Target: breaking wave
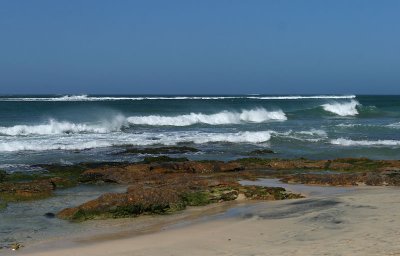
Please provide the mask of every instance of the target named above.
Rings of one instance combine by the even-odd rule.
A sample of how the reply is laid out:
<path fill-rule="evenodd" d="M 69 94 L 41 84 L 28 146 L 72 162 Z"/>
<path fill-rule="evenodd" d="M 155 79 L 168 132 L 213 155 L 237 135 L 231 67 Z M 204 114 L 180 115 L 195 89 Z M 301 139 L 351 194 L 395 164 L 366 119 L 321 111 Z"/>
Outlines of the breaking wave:
<path fill-rule="evenodd" d="M 341 116 L 354 116 L 358 114 L 357 106 L 359 106 L 360 105 L 358 101 L 354 100 L 349 101 L 351 102 L 338 102 L 323 104 L 322 107 L 324 110 L 335 114 Z"/>
<path fill-rule="evenodd" d="M 335 139 L 330 141 L 330 143 L 334 145 L 347 146 L 400 146 L 400 141 L 398 140 L 353 140 L 349 139 L 339 138 L 340 139 Z"/>
<path fill-rule="evenodd" d="M 10 127 L 0 127 L 0 135 L 11 136 L 41 135 L 64 134 L 91 133 L 108 133 L 118 131 L 125 127 L 132 125 L 167 126 L 188 126 L 196 124 L 221 125 L 229 124 L 252 123 L 260 123 L 268 121 L 284 121 L 288 119 L 282 110 L 272 111 L 268 111 L 259 107 L 258 109 L 246 110 L 239 112 L 235 112 L 223 111 L 219 113 L 213 114 L 192 113 L 184 115 L 172 116 L 151 115 L 147 116 L 132 116 L 127 118 L 121 115 L 116 116 L 110 121 L 103 121 L 97 124 L 74 123 L 66 121 L 59 121 L 52 119 L 43 124 L 33 125 L 17 125 Z"/>
<path fill-rule="evenodd" d="M 187 126 L 197 124 L 222 125 L 227 124 L 254 123 L 260 123 L 268 121 L 284 121 L 288 119 L 282 110 L 268 111 L 262 108 L 256 108 L 258 109 L 244 110 L 240 112 L 234 112 L 224 111 L 214 114 L 192 113 L 183 115 L 173 116 L 149 115 L 151 116 L 132 116 L 127 118 L 128 123 L 136 125 L 179 126 Z"/>
<path fill-rule="evenodd" d="M 125 118 L 121 116 L 117 116 L 111 121 L 104 121 L 97 125 L 87 124 L 77 124 L 65 121 L 58 121 L 51 118 L 46 124 L 32 125 L 18 125 L 10 127 L 0 127 L 0 135 L 12 136 L 35 135 L 42 135 L 63 134 L 86 133 L 108 133 L 114 131 L 119 131 L 122 127 L 125 122 Z"/>

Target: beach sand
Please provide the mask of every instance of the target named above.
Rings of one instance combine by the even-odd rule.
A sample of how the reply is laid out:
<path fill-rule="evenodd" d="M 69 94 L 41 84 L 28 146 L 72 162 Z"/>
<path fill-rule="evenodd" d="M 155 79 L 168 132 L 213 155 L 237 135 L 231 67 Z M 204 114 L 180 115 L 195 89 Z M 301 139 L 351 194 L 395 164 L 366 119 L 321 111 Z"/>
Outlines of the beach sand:
<path fill-rule="evenodd" d="M 63 248 L 49 243 L 47 247 L 34 248 L 25 248 L 14 255 L 60 256 L 87 255 L 113 255 L 117 256 L 128 255 L 192 255 L 305 255 L 400 255 L 400 188 L 384 187 L 364 187 L 342 194 L 309 197 L 305 199 L 268 202 L 259 203 L 237 208 L 235 214 L 229 213 L 231 217 L 216 218 L 206 221 L 166 229 L 158 232 L 137 236 L 112 239 L 112 234 L 109 239 L 88 239 L 75 241 L 74 246 Z"/>

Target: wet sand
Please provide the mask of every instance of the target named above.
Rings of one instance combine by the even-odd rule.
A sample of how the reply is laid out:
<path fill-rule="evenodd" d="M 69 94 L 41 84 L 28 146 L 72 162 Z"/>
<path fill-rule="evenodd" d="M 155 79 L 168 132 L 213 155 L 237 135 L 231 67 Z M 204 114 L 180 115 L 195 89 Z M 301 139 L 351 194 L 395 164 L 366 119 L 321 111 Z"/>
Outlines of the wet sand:
<path fill-rule="evenodd" d="M 267 202 L 237 206 L 203 220 L 183 225 L 173 225 L 155 232 L 134 236 L 115 234 L 111 234 L 83 239 L 78 239 L 68 246 L 64 247 L 50 243 L 37 247 L 30 247 L 20 251 L 15 255 L 56 255 L 60 256 L 85 255 L 206 255 L 400 255 L 400 211 L 399 188 L 385 187 L 363 187 L 340 193 L 314 195 L 305 199 Z"/>

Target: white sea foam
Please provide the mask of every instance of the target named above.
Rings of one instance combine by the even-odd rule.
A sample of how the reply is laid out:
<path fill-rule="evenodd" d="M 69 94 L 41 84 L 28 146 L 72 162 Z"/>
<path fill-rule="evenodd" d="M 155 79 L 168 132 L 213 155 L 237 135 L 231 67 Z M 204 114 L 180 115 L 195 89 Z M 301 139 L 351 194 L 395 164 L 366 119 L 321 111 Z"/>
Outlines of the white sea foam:
<path fill-rule="evenodd" d="M 46 140 L 41 142 L 37 141 L 13 141 L 2 143 L 0 143 L 0 152 L 4 152 L 27 151 L 37 151 L 60 150 L 82 150 L 95 148 L 112 146 L 113 144 L 109 142 L 95 141 L 82 142 L 78 143 L 64 144 L 56 143 Z"/>
<path fill-rule="evenodd" d="M 282 110 L 268 111 L 262 108 L 256 108 L 258 109 L 244 110 L 240 112 L 234 112 L 224 111 L 214 114 L 193 113 L 175 116 L 162 116 L 158 115 L 142 116 L 133 116 L 126 118 L 129 124 L 137 125 L 178 126 L 187 126 L 197 124 L 222 125 L 227 124 L 254 123 L 260 123 L 268 121 L 284 121 L 288 119 Z"/>
<path fill-rule="evenodd" d="M 45 123 L 34 125 L 17 125 L 9 127 L 0 127 L 0 135 L 11 136 L 43 135 L 62 134 L 91 133 L 107 133 L 119 131 L 124 127 L 129 125 L 172 126 L 187 126 L 200 123 L 204 124 L 215 125 L 250 123 L 259 123 L 269 121 L 282 121 L 287 120 L 285 113 L 281 110 L 273 111 L 268 111 L 259 107 L 258 109 L 246 110 L 239 112 L 235 112 L 223 111 L 219 113 L 213 114 L 192 113 L 184 115 L 172 116 L 162 116 L 158 115 L 142 116 L 133 116 L 126 118 L 120 114 L 109 121 L 102 121 L 96 124 L 76 123 L 51 119 Z"/>
<path fill-rule="evenodd" d="M 396 123 L 395 123 L 387 125 L 388 126 L 386 127 L 393 128 L 399 129 L 400 127 L 400 122 Z"/>
<path fill-rule="evenodd" d="M 335 139 L 330 141 L 330 143 L 334 145 L 347 146 L 400 146 L 400 141 L 396 140 L 353 140 L 349 139 L 339 138 L 340 139 Z"/>
<path fill-rule="evenodd" d="M 350 102 L 336 102 L 324 104 L 322 106 L 324 110 L 338 115 L 341 116 L 353 116 L 358 114 L 357 106 L 359 105 L 359 102 L 355 100 L 351 100 Z"/>
<path fill-rule="evenodd" d="M 323 130 L 313 129 L 309 130 L 303 131 L 292 131 L 292 130 L 285 132 L 271 132 L 274 137 L 280 138 L 285 140 L 289 139 L 308 142 L 318 142 L 324 140 L 326 140 L 328 137 L 327 133 Z"/>
<path fill-rule="evenodd" d="M 19 135 L 41 135 L 62 134 L 85 133 L 107 133 L 120 130 L 123 125 L 125 121 L 124 117 L 120 116 L 116 116 L 112 121 L 104 121 L 99 124 L 95 125 L 91 124 L 84 124 L 80 123 L 76 124 L 71 122 L 63 121 L 58 121 L 51 118 L 47 123 L 35 125 L 18 125 L 10 127 L 0 127 L 0 135 L 16 136 Z"/>
<path fill-rule="evenodd" d="M 129 100 L 212 100 L 235 99 L 248 99 L 271 100 L 291 100 L 314 99 L 353 99 L 357 97 L 354 95 L 326 95 L 304 96 L 172 96 L 168 97 L 164 96 L 158 97 L 147 97 L 143 96 L 129 97 L 93 96 L 83 95 L 65 95 L 67 96 L 51 97 L 4 97 L 0 98 L 0 101 L 66 101 L 106 101 Z"/>
<path fill-rule="evenodd" d="M 132 133 L 120 132 L 85 134 L 86 133 L 69 134 L 41 135 L 14 137 L 3 137 L 0 141 L 0 152 L 35 151 L 58 150 L 81 150 L 113 146 L 132 145 L 142 146 L 159 145 L 176 145 L 180 143 L 193 143 L 197 144 L 214 143 L 241 143 L 254 144 L 267 143 L 273 138 L 286 139 L 290 140 L 292 139 L 309 142 L 315 142 L 326 139 L 326 133 L 321 130 L 297 131 L 278 132 L 270 130 L 264 131 L 249 131 L 217 133 L 194 131 L 176 131 L 156 133 L 157 132 Z"/>
<path fill-rule="evenodd" d="M 356 95 L 317 95 L 313 96 L 260 96 L 254 97 L 250 96 L 245 98 L 255 99 L 259 99 L 276 100 L 292 100 L 311 99 L 352 99 L 356 98 Z"/>
<path fill-rule="evenodd" d="M 0 141 L 0 152 L 31 151 L 60 150 L 80 150 L 112 146 L 133 145 L 143 146 L 152 145 L 175 145 L 179 143 L 190 143 L 201 144 L 213 142 L 248 143 L 262 143 L 270 140 L 272 131 L 260 131 L 256 132 L 244 131 L 233 133 L 217 133 L 195 132 L 177 132 L 155 133 L 143 133 L 139 134 L 131 133 L 115 132 L 107 134 L 76 134 L 72 136 L 62 135 L 47 137 L 39 135 L 35 137 L 20 137 L 17 139 L 8 139 Z"/>

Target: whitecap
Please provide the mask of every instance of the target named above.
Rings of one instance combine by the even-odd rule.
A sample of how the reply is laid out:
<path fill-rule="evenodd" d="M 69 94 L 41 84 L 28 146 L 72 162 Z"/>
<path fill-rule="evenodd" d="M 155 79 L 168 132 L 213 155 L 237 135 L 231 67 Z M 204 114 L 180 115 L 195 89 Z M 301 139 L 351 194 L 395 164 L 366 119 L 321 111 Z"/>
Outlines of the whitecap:
<path fill-rule="evenodd" d="M 282 110 L 268 111 L 262 108 L 258 108 L 250 110 L 244 110 L 240 112 L 234 112 L 224 111 L 214 114 L 193 113 L 175 116 L 163 116 L 159 115 L 139 116 L 132 116 L 127 118 L 128 124 L 139 125 L 162 126 L 187 126 L 197 124 L 220 125 L 247 123 L 260 123 L 270 121 L 284 121 L 288 119 Z"/>
<path fill-rule="evenodd" d="M 324 110 L 338 115 L 341 116 L 353 116 L 358 114 L 357 106 L 359 105 L 359 102 L 355 100 L 351 100 L 350 102 L 336 102 L 324 104 L 322 106 Z"/>

